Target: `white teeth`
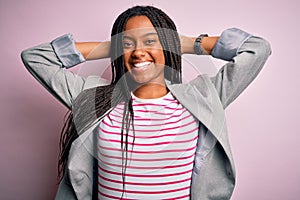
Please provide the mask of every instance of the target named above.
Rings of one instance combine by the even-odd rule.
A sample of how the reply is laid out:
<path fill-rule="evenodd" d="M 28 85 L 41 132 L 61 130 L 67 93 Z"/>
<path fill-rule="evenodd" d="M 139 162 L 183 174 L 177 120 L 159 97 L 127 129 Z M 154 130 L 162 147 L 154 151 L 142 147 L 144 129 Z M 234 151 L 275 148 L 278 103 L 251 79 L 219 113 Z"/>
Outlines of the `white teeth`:
<path fill-rule="evenodd" d="M 151 62 L 145 61 L 147 62 L 143 62 L 134 64 L 134 66 L 139 68 L 142 67 L 146 66 L 147 65 L 151 64 Z"/>

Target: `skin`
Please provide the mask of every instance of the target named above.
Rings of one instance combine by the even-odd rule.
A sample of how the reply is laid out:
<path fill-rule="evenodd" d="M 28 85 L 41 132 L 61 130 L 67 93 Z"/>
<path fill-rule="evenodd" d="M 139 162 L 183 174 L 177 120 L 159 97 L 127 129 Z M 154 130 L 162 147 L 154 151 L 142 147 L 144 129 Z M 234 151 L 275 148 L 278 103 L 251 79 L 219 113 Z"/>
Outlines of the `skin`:
<path fill-rule="evenodd" d="M 141 98 L 157 98 L 166 95 L 168 91 L 167 90 L 164 79 L 164 67 L 165 61 L 162 47 L 158 37 L 157 33 L 150 20 L 145 16 L 136 16 L 129 19 L 126 24 L 125 27 L 124 39 L 123 43 L 124 47 L 124 62 L 127 69 L 138 86 L 134 93 L 137 96 Z M 139 67 L 137 66 L 146 62 L 150 64 L 143 65 L 143 67 Z"/>
<path fill-rule="evenodd" d="M 168 91 L 164 81 L 164 66 L 165 62 L 162 47 L 160 43 L 156 32 L 150 20 L 145 16 L 134 16 L 128 20 L 125 26 L 124 41 L 123 40 L 124 50 L 124 62 L 127 69 L 135 81 L 138 85 L 138 88 L 134 91 L 134 95 L 140 98 L 146 99 L 157 98 L 161 97 L 167 94 Z M 86 60 L 93 60 L 110 57 L 109 53 L 110 51 L 110 41 L 106 41 L 104 42 L 76 42 L 75 44 L 76 48 L 80 51 Z M 194 44 L 196 37 L 190 37 L 182 35 L 180 37 L 182 55 L 183 54 L 194 54 Z M 210 55 L 219 37 L 215 36 L 213 37 L 204 37 L 202 40 L 201 45 L 206 54 Z M 152 63 L 148 66 L 143 68 L 136 68 L 135 65 L 144 61 L 148 61 Z"/>

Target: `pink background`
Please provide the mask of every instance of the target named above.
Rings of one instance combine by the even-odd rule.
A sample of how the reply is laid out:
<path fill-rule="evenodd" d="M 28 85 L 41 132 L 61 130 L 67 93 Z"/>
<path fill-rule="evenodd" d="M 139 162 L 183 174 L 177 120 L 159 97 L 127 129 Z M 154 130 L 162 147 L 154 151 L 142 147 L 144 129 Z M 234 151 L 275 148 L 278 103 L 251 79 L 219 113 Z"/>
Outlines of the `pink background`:
<path fill-rule="evenodd" d="M 193 36 L 203 33 L 216 35 L 226 28 L 234 26 L 264 37 L 272 44 L 273 53 L 265 67 L 254 82 L 250 86 L 226 111 L 230 139 L 237 169 L 237 184 L 232 199 L 237 200 L 293 200 L 300 199 L 300 141 L 299 130 L 300 94 L 299 90 L 300 82 L 299 76 L 300 68 L 298 63 L 299 53 L 299 37 L 300 33 L 299 24 L 299 2 L 292 0 L 263 1 L 259 0 L 247 1 L 243 0 L 211 1 L 188 0 L 180 1 L 169 0 L 161 1 L 156 0 L 142 1 L 124 0 L 120 1 L 114 0 L 105 1 L 93 0 L 76 2 L 69 0 L 65 1 L 17 0 L 6 1 L 0 0 L 0 36 L 1 51 L 0 58 L 2 62 L 0 70 L 1 106 L 0 175 L 0 200 L 15 200 L 22 199 L 27 200 L 53 199 L 57 188 L 56 182 L 59 133 L 63 124 L 63 117 L 67 110 L 30 76 L 21 62 L 20 54 L 23 49 L 51 40 L 65 33 L 73 33 L 77 41 L 87 41 L 106 40 L 109 36 L 112 23 L 120 12 L 134 5 L 141 4 L 153 5 L 161 8 L 173 18 L 180 33 Z"/>

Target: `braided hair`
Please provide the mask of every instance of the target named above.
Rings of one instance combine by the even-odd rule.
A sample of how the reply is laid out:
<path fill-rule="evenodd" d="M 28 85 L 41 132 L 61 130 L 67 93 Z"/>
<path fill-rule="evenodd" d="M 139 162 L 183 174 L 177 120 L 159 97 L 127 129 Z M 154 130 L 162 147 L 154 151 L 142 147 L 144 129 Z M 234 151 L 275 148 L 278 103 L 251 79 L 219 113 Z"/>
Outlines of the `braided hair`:
<path fill-rule="evenodd" d="M 122 166 L 123 191 L 124 193 L 124 185 L 127 162 L 128 142 L 128 132 L 131 125 L 134 131 L 133 122 L 133 111 L 131 93 L 132 89 L 126 76 L 127 70 L 124 63 L 124 58 L 123 39 L 122 34 L 124 31 L 126 23 L 131 17 L 138 16 L 144 16 L 148 17 L 157 32 L 161 44 L 163 48 L 163 52 L 165 60 L 165 78 L 173 84 L 180 83 L 182 82 L 181 70 L 181 51 L 180 40 L 174 22 L 160 9 L 150 6 L 135 6 L 120 14 L 114 22 L 111 34 L 111 60 L 112 80 L 110 85 L 106 86 L 100 86 L 95 88 L 82 91 L 76 99 L 75 102 L 86 102 L 90 100 L 95 104 L 94 111 L 85 112 L 85 103 L 79 105 L 81 112 L 77 113 L 82 118 L 84 122 L 82 126 L 75 125 L 74 120 L 74 111 L 69 111 L 66 121 L 62 130 L 60 141 L 60 150 L 58 166 L 58 173 L 60 180 L 64 176 L 67 161 L 72 142 L 85 130 L 89 128 L 95 120 L 95 116 L 99 119 L 110 107 L 114 106 L 123 101 L 124 103 L 123 120 L 121 132 Z"/>

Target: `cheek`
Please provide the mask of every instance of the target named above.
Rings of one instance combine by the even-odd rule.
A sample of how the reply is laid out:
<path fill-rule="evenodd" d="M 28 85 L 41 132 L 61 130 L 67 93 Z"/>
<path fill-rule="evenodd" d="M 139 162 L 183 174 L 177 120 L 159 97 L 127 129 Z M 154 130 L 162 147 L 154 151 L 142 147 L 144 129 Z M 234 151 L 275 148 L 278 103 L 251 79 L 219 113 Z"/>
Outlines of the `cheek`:
<path fill-rule="evenodd" d="M 164 66 L 165 64 L 165 60 L 163 50 L 161 53 L 161 62 Z"/>
<path fill-rule="evenodd" d="M 155 55 L 155 60 L 157 64 L 165 65 L 165 61 L 164 54 L 162 50 L 158 50 L 154 52 L 153 51 L 153 55 Z"/>
<path fill-rule="evenodd" d="M 128 71 L 129 71 L 130 67 L 129 64 L 130 54 L 128 53 L 124 53 L 124 63 Z"/>

